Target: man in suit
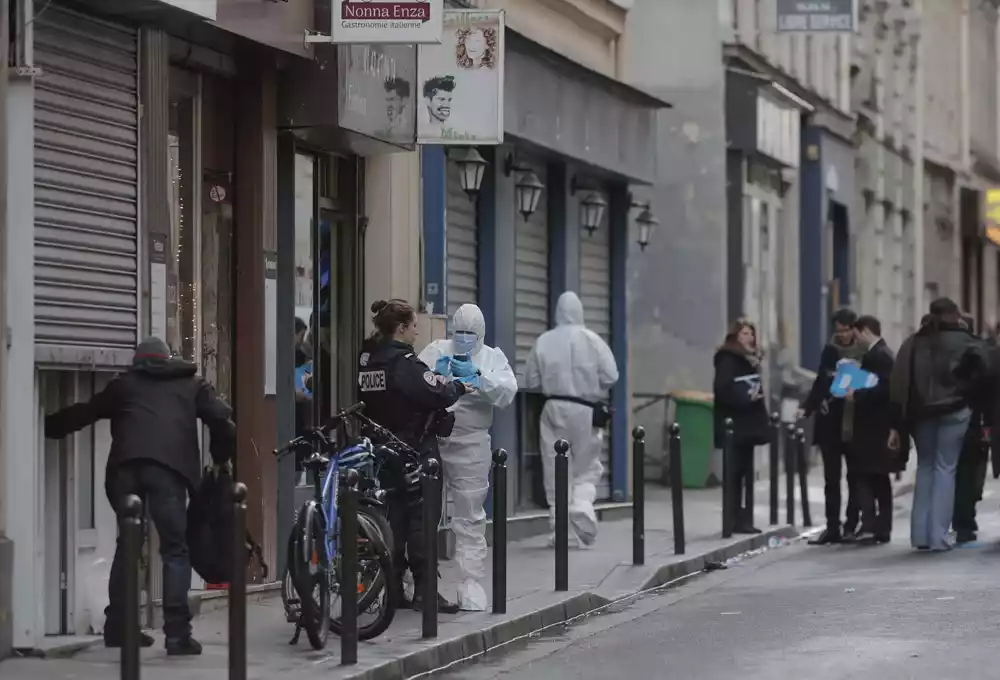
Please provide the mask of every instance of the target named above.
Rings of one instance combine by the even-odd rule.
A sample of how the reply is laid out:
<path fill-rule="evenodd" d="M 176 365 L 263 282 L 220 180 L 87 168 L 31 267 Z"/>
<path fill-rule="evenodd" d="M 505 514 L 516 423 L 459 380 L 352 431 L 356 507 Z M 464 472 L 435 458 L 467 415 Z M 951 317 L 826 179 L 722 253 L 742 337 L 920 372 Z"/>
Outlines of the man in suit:
<path fill-rule="evenodd" d="M 872 544 L 889 542 L 892 528 L 893 495 L 890 474 L 901 469 L 900 464 L 904 459 L 897 453 L 890 450 L 887 445 L 890 427 L 889 388 L 895 357 L 881 336 L 881 324 L 875 316 L 865 315 L 855 321 L 854 330 L 857 343 L 867 349 L 861 360 L 861 369 L 876 375 L 879 381 L 873 387 L 849 391 L 845 399 L 854 403 L 855 418 L 850 436 L 850 451 L 851 467 L 856 474 L 862 526 L 857 541 Z"/>

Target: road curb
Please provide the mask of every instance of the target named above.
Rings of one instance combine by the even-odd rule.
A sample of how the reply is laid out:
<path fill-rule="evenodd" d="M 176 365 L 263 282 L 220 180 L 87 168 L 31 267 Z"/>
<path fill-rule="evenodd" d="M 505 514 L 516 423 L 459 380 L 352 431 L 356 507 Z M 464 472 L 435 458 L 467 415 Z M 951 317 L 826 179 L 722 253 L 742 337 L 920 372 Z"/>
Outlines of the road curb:
<path fill-rule="evenodd" d="M 791 525 L 782 525 L 757 535 L 736 539 L 721 547 L 662 566 L 636 590 L 613 600 L 589 591 L 573 595 L 558 603 L 495 624 L 489 627 L 445 640 L 437 641 L 424 648 L 366 670 L 342 677 L 346 680 L 402 680 L 433 671 L 485 653 L 556 624 L 563 623 L 608 605 L 632 598 L 644 591 L 662 586 L 675 580 L 702 571 L 708 562 L 722 562 L 745 552 L 766 546 L 772 538 L 796 538 L 799 534 Z"/>

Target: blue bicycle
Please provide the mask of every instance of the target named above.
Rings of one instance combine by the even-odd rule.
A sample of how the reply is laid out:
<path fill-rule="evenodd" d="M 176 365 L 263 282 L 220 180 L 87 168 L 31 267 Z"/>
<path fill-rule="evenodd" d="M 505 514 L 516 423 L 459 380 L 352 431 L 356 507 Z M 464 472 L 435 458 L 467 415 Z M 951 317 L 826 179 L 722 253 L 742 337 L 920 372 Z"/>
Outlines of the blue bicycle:
<path fill-rule="evenodd" d="M 382 492 L 378 487 L 376 453 L 370 440 L 364 437 L 357 438 L 344 448 L 329 454 L 335 447 L 329 434 L 336 429 L 341 431 L 349 418 L 359 415 L 365 404 L 358 403 L 337 414 L 325 425 L 296 438 L 274 453 L 279 457 L 307 448 L 311 452 L 301 463 L 313 479 L 314 497 L 303 504 L 297 513 L 288 544 L 288 556 L 283 595 L 287 619 L 297 625 L 291 644 L 297 643 L 301 631 L 305 630 L 313 649 L 325 648 L 330 630 L 340 633 L 339 616 L 333 616 L 331 602 L 334 594 L 339 595 L 341 552 L 340 534 L 341 524 L 338 509 L 339 478 L 342 472 L 357 470 L 362 493 L 358 514 L 358 583 L 359 639 L 370 639 L 384 632 L 392 622 L 398 605 L 396 595 L 398 590 L 393 583 L 391 530 L 380 509 Z M 362 614 L 372 614 L 376 617 L 371 623 L 361 624 Z"/>

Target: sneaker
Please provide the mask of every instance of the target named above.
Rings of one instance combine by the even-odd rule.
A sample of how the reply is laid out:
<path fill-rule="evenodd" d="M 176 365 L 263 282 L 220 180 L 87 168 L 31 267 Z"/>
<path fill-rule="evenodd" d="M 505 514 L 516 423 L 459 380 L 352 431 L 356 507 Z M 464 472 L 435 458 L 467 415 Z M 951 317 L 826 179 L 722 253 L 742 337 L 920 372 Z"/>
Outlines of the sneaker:
<path fill-rule="evenodd" d="M 808 541 L 808 545 L 818 545 L 816 546 L 835 544 L 840 543 L 842 539 L 839 531 L 833 531 L 826 529 L 814 538 Z"/>
<path fill-rule="evenodd" d="M 104 637 L 104 643 L 106 648 L 120 648 L 123 643 L 121 636 L 114 634 L 108 634 L 106 633 Z M 154 645 L 154 638 L 148 634 L 140 632 L 139 639 L 140 648 L 148 648 Z"/>
<path fill-rule="evenodd" d="M 862 544 L 873 545 L 876 541 L 876 536 L 874 532 L 868 531 L 862 531 L 857 534 L 856 538 L 856 542 Z"/>
<path fill-rule="evenodd" d="M 202 654 L 202 645 L 190 636 L 182 638 L 168 638 L 165 645 L 166 651 L 168 656 L 196 656 Z"/>

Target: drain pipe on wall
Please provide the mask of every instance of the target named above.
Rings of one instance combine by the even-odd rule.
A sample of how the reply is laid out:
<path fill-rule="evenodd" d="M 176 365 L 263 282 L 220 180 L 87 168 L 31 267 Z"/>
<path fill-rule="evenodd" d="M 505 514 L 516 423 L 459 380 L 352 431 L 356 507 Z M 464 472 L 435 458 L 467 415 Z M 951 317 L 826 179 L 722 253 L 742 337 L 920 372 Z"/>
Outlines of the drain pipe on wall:
<path fill-rule="evenodd" d="M 7 537 L 7 517 L 6 494 L 2 491 L 6 486 L 7 462 L 6 434 L 10 429 L 7 422 L 6 396 L 7 390 L 7 359 L 9 340 L 7 312 L 8 300 L 7 261 L 7 156 L 6 147 L 7 127 L 6 116 L 8 79 L 9 75 L 8 58 L 0 58 L 0 659 L 9 655 L 12 647 L 13 546 Z M 10 33 L 9 0 L 0 0 L 0 45 L 4 46 L 4 53 L 9 55 Z"/>

